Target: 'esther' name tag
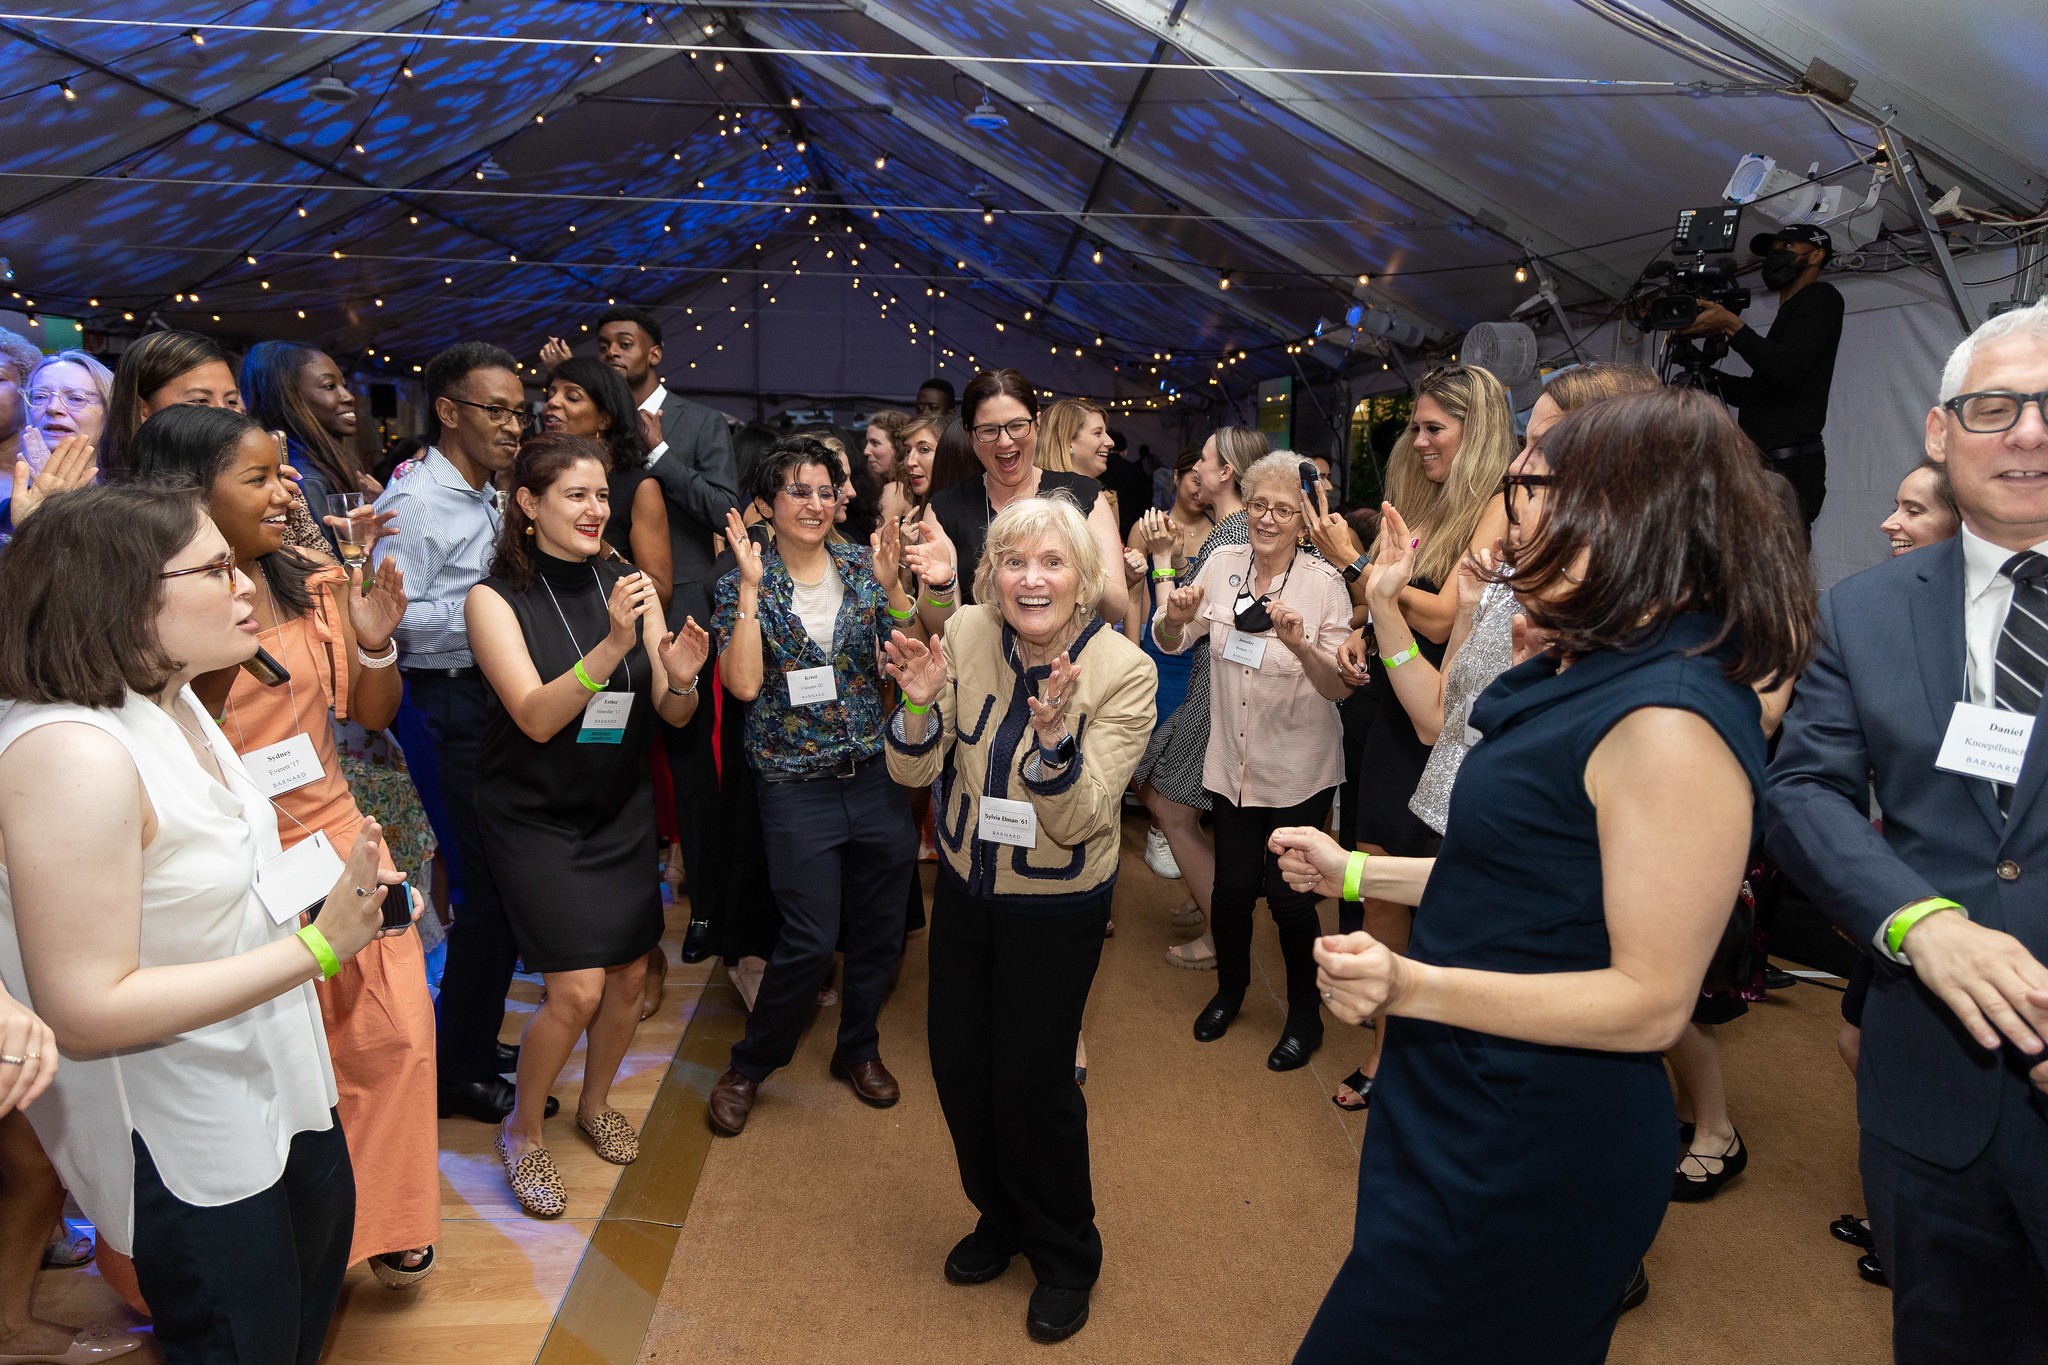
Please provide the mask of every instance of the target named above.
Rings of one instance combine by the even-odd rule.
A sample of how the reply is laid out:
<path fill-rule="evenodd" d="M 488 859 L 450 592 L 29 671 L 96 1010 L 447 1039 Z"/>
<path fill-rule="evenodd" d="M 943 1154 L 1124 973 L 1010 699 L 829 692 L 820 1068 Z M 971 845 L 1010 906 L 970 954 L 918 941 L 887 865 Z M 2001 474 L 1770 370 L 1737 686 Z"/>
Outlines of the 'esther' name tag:
<path fill-rule="evenodd" d="M 1984 778 L 1998 784 L 2015 785 L 2018 780 L 2035 723 L 2034 717 L 1993 707 L 1957 702 L 1935 763 L 1936 768 L 1968 777 Z"/>
<path fill-rule="evenodd" d="M 633 704 L 633 694 L 629 692 L 613 693 L 607 692 L 592 696 L 585 705 L 577 743 L 622 744 Z"/>
<path fill-rule="evenodd" d="M 1036 811 L 1030 802 L 984 797 L 980 801 L 977 835 L 983 841 L 1026 848 L 1036 848 L 1038 839 L 1038 823 Z"/>

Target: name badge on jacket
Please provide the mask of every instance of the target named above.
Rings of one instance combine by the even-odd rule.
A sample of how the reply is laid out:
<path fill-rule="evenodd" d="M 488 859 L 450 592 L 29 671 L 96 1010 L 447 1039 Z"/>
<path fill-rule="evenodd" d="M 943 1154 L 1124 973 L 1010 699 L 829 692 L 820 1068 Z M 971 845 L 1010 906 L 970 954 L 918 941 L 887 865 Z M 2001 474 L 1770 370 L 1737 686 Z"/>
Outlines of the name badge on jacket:
<path fill-rule="evenodd" d="M 836 679 L 832 666 L 821 666 L 812 668 L 788 670 L 785 675 L 791 705 L 813 705 L 831 701 L 837 698 Z"/>
<path fill-rule="evenodd" d="M 1225 660 L 1243 665 L 1256 671 L 1261 669 L 1268 642 L 1264 638 L 1246 634 L 1233 627 L 1227 631 L 1222 656 Z"/>
<path fill-rule="evenodd" d="M 2032 716 L 1993 707 L 1957 702 L 1934 765 L 1939 769 L 1968 777 L 1984 778 L 2000 785 L 2016 785 L 2036 721 Z"/>
<path fill-rule="evenodd" d="M 1032 802 L 983 797 L 980 802 L 977 835 L 983 841 L 1026 848 L 1036 848 L 1038 839 L 1038 819 Z"/>
<path fill-rule="evenodd" d="M 592 695 L 585 706 L 577 743 L 622 744 L 633 701 L 633 693 L 608 693 Z"/>

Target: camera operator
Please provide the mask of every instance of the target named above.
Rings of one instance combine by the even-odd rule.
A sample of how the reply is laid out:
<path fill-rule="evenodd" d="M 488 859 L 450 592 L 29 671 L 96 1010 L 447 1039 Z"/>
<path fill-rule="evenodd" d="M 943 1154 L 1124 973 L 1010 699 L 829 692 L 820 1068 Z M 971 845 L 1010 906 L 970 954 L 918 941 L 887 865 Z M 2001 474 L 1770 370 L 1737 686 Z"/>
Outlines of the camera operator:
<path fill-rule="evenodd" d="M 1694 322 L 1677 335 L 1726 337 L 1728 347 L 1750 364 L 1751 376 L 1714 374 L 1720 395 L 1738 410 L 1739 424 L 1762 451 L 1768 467 L 1788 480 L 1797 494 L 1802 515 L 1809 529 L 1820 512 L 1826 489 L 1823 431 L 1845 308 L 1841 292 L 1817 278 L 1834 251 L 1828 232 L 1812 224 L 1795 224 L 1752 238 L 1750 251 L 1763 257 L 1762 282 L 1778 294 L 1779 311 L 1764 334 L 1751 329 L 1737 314 L 1712 301 L 1700 301 Z"/>

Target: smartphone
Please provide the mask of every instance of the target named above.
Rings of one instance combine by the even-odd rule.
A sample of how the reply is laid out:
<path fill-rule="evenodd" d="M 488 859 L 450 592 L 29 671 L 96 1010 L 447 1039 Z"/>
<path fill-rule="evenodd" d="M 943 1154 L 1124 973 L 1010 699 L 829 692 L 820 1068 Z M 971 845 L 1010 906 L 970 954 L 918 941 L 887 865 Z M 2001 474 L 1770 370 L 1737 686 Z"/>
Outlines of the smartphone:
<path fill-rule="evenodd" d="M 1299 464 L 1298 468 L 1305 499 L 1304 508 L 1305 515 L 1312 518 L 1317 515 L 1320 473 L 1314 463 L 1304 459 Z"/>
<path fill-rule="evenodd" d="M 273 688 L 286 685 L 290 680 L 290 675 L 281 663 L 259 646 L 254 655 L 240 666 L 265 686 Z"/>
<path fill-rule="evenodd" d="M 412 908 L 408 880 L 385 886 L 386 896 L 382 906 L 382 927 L 387 930 L 404 930 L 412 925 Z"/>

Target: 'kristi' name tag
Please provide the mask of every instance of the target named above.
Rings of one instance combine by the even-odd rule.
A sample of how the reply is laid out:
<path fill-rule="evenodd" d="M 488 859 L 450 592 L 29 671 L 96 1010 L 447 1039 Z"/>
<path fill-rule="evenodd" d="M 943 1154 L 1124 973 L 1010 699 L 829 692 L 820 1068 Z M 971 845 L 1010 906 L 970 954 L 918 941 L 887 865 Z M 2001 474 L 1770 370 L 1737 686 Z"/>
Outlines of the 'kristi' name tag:
<path fill-rule="evenodd" d="M 2018 781 L 2036 718 L 2007 710 L 1958 701 L 1934 764 L 1938 769 L 1968 777 L 1984 778 L 1998 784 L 2013 785 Z"/>

